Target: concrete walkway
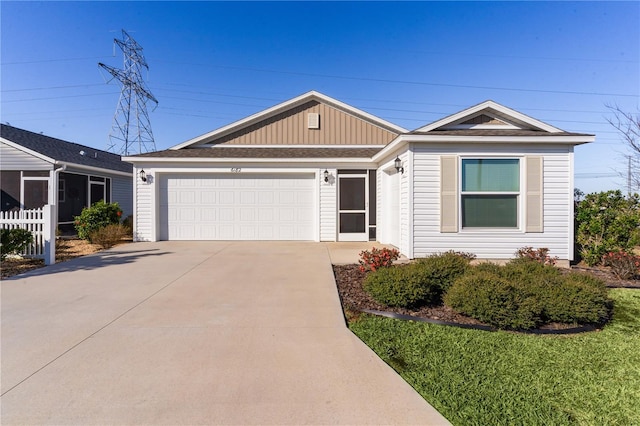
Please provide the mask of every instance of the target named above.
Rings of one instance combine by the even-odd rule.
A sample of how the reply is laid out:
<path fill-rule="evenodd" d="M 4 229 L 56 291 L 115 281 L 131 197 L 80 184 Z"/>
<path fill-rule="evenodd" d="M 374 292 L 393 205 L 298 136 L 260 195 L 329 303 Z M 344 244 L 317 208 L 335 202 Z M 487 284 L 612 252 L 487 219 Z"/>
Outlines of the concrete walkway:
<path fill-rule="evenodd" d="M 449 423 L 345 327 L 332 274 L 327 246 L 320 243 L 226 242 L 163 242 L 129 244 L 104 252 L 37 270 L 2 282 L 1 371 L 1 424 L 208 424 L 402 424 L 429 425 Z"/>

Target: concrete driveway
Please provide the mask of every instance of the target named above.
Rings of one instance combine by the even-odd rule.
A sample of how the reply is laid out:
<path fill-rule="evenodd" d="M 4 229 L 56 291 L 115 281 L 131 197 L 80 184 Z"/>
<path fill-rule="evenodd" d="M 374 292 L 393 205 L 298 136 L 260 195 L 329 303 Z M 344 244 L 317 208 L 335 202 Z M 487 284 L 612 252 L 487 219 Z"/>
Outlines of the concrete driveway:
<path fill-rule="evenodd" d="M 320 243 L 240 242 L 163 242 L 129 244 L 104 252 L 38 270 L 2 282 L 1 289 L 1 374 L 1 424 L 416 424 L 426 425 L 449 423 L 345 327 L 331 269 L 327 245 Z"/>

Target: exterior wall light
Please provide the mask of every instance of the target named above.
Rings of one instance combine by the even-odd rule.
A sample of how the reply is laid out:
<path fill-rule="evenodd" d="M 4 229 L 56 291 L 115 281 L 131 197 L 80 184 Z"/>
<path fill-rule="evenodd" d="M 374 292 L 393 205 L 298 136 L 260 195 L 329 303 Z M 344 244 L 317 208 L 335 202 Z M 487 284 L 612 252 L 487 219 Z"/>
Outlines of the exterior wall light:
<path fill-rule="evenodd" d="M 323 173 L 324 178 L 324 182 L 327 183 L 329 180 L 329 173 L 327 169 L 325 169 L 325 171 Z"/>
<path fill-rule="evenodd" d="M 147 182 L 147 178 L 144 169 L 143 169 L 139 172 L 139 176 L 142 182 Z"/>
<path fill-rule="evenodd" d="M 401 160 L 397 157 L 394 162 L 394 164 L 396 171 L 402 174 L 404 173 L 404 168 L 403 168 Z"/>

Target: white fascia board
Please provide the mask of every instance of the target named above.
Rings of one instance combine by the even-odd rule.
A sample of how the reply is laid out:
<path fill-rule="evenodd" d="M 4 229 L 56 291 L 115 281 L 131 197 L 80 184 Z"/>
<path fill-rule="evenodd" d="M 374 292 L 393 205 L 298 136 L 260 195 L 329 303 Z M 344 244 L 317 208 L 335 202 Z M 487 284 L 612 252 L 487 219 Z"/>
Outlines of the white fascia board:
<path fill-rule="evenodd" d="M 277 145 L 273 144 L 228 144 L 227 143 L 213 146 L 211 145 L 195 145 L 190 148 L 195 149 L 213 149 L 236 148 L 272 148 L 276 149 L 287 148 L 300 148 L 309 149 L 313 148 L 334 149 L 338 150 L 344 148 L 355 148 L 359 149 L 372 148 L 383 148 L 388 145 L 382 144 L 375 145 L 371 144 L 364 145 L 362 144 L 335 145 L 327 144 L 324 145 L 320 144 L 305 144 L 285 145 L 281 144 Z"/>
<path fill-rule="evenodd" d="M 56 165 L 65 166 L 68 168 L 71 168 L 97 172 L 104 174 L 109 174 L 123 176 L 128 177 L 132 177 L 133 173 L 119 171 L 91 166 L 82 165 L 74 163 L 58 161 L 54 161 Z"/>
<path fill-rule="evenodd" d="M 563 144 L 578 145 L 593 142 L 596 137 L 591 135 L 585 136 L 454 136 L 432 135 L 401 135 L 372 157 L 373 161 L 378 162 L 387 157 L 400 151 L 403 146 L 408 143 L 454 143 L 477 144 L 499 143 L 522 144 Z"/>
<path fill-rule="evenodd" d="M 396 154 L 407 142 L 411 142 L 411 137 L 414 135 L 400 135 L 390 143 L 383 149 L 377 153 L 372 157 L 372 161 L 379 162 L 383 159 L 393 154 Z"/>
<path fill-rule="evenodd" d="M 595 136 L 590 135 L 584 136 L 492 136 L 458 136 L 436 135 L 407 135 L 406 140 L 412 142 L 436 143 L 441 142 L 472 143 L 512 143 L 525 144 L 529 143 L 546 144 L 565 144 L 578 145 L 595 141 Z"/>
<path fill-rule="evenodd" d="M 0 141 L 1 141 L 11 147 L 19 150 L 42 160 L 50 163 L 55 164 L 56 162 L 55 160 L 42 154 L 27 148 L 21 145 L 4 138 L 0 137 Z"/>
<path fill-rule="evenodd" d="M 406 133 L 408 130 L 401 127 L 332 98 L 315 91 L 310 91 L 299 96 L 252 115 L 210 132 L 169 148 L 171 150 L 178 150 L 190 146 L 195 146 L 200 145 L 203 141 L 211 138 L 223 136 L 225 134 L 249 125 L 291 108 L 299 104 L 315 99 L 319 99 L 326 103 L 340 108 L 353 115 L 359 116 L 378 124 L 380 126 L 394 129 L 398 133 Z"/>
<path fill-rule="evenodd" d="M 502 114 L 507 118 L 511 118 L 523 122 L 541 130 L 542 130 L 552 133 L 562 132 L 562 130 L 543 122 L 492 101 L 486 101 L 432 123 L 423 127 L 416 129 L 416 131 L 427 132 L 447 125 L 482 111 L 486 109 L 491 109 Z"/>
<path fill-rule="evenodd" d="M 154 163 L 244 163 L 272 163 L 276 164 L 283 163 L 369 163 L 373 161 L 369 158 L 285 158 L 287 159 L 279 158 L 275 159 L 271 158 L 250 158 L 246 157 L 234 158 L 225 157 L 223 158 L 202 158 L 198 157 L 194 158 L 162 157 L 163 158 L 153 157 L 146 157 L 140 158 L 130 157 L 126 157 L 125 161 L 135 164 Z"/>

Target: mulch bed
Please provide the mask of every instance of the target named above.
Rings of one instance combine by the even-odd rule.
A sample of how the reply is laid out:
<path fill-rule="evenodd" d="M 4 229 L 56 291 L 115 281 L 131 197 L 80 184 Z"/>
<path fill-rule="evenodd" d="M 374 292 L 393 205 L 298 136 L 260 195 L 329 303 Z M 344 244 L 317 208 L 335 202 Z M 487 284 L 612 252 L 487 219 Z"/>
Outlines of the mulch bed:
<path fill-rule="evenodd" d="M 367 293 L 363 289 L 362 285 L 366 276 L 365 272 L 360 271 L 359 266 L 355 264 L 348 265 L 333 265 L 334 274 L 343 309 L 348 319 L 352 318 L 364 311 L 379 311 L 422 318 L 469 326 L 480 326 L 485 325 L 472 318 L 462 315 L 443 305 L 439 306 L 423 307 L 416 309 L 393 308 L 382 305 L 377 302 Z M 592 274 L 605 281 L 608 287 L 615 288 L 640 288 L 640 280 L 618 280 L 607 268 L 589 267 L 582 265 L 572 267 L 573 270 Z M 546 330 L 562 330 L 574 327 L 573 325 L 561 324 L 550 324 L 541 328 L 542 333 Z"/>

